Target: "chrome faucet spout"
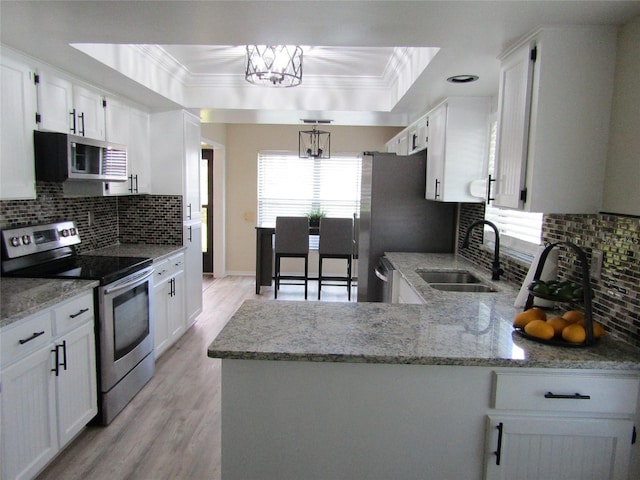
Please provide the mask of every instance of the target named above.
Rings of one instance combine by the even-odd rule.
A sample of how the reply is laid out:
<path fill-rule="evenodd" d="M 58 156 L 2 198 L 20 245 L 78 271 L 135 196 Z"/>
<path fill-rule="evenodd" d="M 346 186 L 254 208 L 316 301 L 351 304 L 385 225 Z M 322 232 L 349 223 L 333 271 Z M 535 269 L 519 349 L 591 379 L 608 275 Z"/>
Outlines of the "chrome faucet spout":
<path fill-rule="evenodd" d="M 473 229 L 479 225 L 487 225 L 494 229 L 495 234 L 494 257 L 492 267 L 492 280 L 500 280 L 500 275 L 504 273 L 504 270 L 500 268 L 499 256 L 500 244 L 499 232 L 497 226 L 493 222 L 486 220 L 479 220 L 474 222 L 468 227 L 462 244 L 462 248 L 468 248 L 469 246 L 470 236 Z"/>

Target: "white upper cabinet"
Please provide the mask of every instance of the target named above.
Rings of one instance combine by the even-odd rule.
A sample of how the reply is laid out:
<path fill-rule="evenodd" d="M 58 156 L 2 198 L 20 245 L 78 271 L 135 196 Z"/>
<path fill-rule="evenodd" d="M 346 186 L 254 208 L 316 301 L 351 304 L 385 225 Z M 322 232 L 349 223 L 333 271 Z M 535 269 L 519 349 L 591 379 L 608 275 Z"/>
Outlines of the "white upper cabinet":
<path fill-rule="evenodd" d="M 200 137 L 201 139 L 199 118 L 184 110 L 154 113 L 151 117 L 151 153 L 153 160 L 154 168 L 152 172 L 152 193 L 163 195 L 181 195 L 183 199 L 183 221 L 201 220 L 200 180 L 200 162 L 201 156 Z"/>
<path fill-rule="evenodd" d="M 105 123 L 104 100 L 101 94 L 97 92 L 78 85 L 73 85 L 70 81 L 45 71 L 39 71 L 37 84 L 38 98 L 39 129 L 88 137 L 101 140 L 105 140 Z"/>
<path fill-rule="evenodd" d="M 409 130 L 405 129 L 390 140 L 386 144 L 386 151 L 389 153 L 394 153 L 398 155 L 408 155 L 409 150 L 408 137 L 408 131 Z"/>
<path fill-rule="evenodd" d="M 547 213 L 597 213 L 602 205 L 603 186 L 608 144 L 608 133 L 614 78 L 616 39 L 615 29 L 608 27 L 543 28 L 515 45 L 501 56 L 501 66 L 498 105 L 498 126 L 496 152 L 496 167 L 495 206 Z"/>
<path fill-rule="evenodd" d="M 490 99 L 485 97 L 450 97 L 428 113 L 428 138 L 426 180 L 426 199 L 449 202 L 479 202 L 484 200 L 470 194 L 470 182 L 486 177 L 489 129 Z"/>
<path fill-rule="evenodd" d="M 114 98 L 107 98 L 105 110 L 106 126 L 106 139 L 110 142 L 126 146 L 128 165 L 128 180 L 124 182 L 109 182 L 105 192 L 109 195 L 149 194 L 150 190 L 150 154 L 149 150 L 150 140 L 150 131 L 149 114 Z"/>
<path fill-rule="evenodd" d="M 409 127 L 407 136 L 408 146 L 408 153 L 410 154 L 427 149 L 428 129 L 428 117 L 424 116 Z"/>
<path fill-rule="evenodd" d="M 0 60 L 1 73 L 0 92 L 1 115 L 0 122 L 0 172 L 0 199 L 36 199 L 33 135 L 33 131 L 36 127 L 36 90 L 34 82 L 34 71 L 21 62 L 2 56 Z"/>

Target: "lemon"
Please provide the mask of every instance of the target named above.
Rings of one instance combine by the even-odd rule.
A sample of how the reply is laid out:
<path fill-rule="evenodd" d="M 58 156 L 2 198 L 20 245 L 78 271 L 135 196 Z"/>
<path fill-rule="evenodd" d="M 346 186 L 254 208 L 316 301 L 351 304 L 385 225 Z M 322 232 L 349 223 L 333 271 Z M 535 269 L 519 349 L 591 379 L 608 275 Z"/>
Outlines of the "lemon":
<path fill-rule="evenodd" d="M 524 330 L 527 334 L 540 339 L 549 340 L 553 338 L 555 333 L 553 327 L 548 323 L 544 320 L 539 319 L 531 321 L 525 325 Z"/>
<path fill-rule="evenodd" d="M 584 327 L 578 323 L 572 323 L 565 327 L 562 331 L 562 338 L 566 341 L 572 343 L 583 343 L 586 338 L 586 332 Z"/>
<path fill-rule="evenodd" d="M 530 322 L 534 320 L 546 320 L 546 312 L 540 308 L 534 307 L 517 314 L 514 319 L 513 326 L 517 328 L 523 328 Z"/>
<path fill-rule="evenodd" d="M 592 321 L 594 338 L 599 338 L 603 337 L 606 333 L 606 330 L 598 323 L 594 321 Z M 585 324 L 585 320 L 577 322 L 577 323 L 584 326 Z M 585 329 L 586 331 L 586 326 Z"/>
<path fill-rule="evenodd" d="M 575 310 L 571 310 L 566 312 L 562 315 L 562 319 L 563 318 L 571 323 L 579 322 L 580 321 L 584 321 L 585 317 L 583 313 L 579 311 Z"/>
<path fill-rule="evenodd" d="M 562 332 L 564 328 L 570 324 L 569 321 L 561 317 L 554 317 L 547 320 L 547 323 L 553 327 L 554 331 L 554 336 L 561 337 Z"/>

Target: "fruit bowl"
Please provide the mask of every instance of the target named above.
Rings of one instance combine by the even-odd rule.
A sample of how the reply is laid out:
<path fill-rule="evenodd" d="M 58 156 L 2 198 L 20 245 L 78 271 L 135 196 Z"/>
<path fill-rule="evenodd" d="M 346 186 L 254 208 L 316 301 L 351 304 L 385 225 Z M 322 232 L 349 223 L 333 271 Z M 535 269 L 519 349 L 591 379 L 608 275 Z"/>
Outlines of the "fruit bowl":
<path fill-rule="evenodd" d="M 586 342 L 578 343 L 568 342 L 560 338 L 555 337 L 551 339 L 547 340 L 527 334 L 523 329 L 514 326 L 514 332 L 520 336 L 526 339 L 539 343 L 547 345 L 563 347 L 576 348 L 583 348 L 591 346 L 597 342 L 600 338 L 594 338 L 594 342 L 591 344 L 587 344 Z"/>
<path fill-rule="evenodd" d="M 528 286 L 529 293 L 536 297 L 556 302 L 563 302 L 580 301 L 584 300 L 584 286 L 576 282 L 564 281 L 548 281 L 536 280 Z"/>

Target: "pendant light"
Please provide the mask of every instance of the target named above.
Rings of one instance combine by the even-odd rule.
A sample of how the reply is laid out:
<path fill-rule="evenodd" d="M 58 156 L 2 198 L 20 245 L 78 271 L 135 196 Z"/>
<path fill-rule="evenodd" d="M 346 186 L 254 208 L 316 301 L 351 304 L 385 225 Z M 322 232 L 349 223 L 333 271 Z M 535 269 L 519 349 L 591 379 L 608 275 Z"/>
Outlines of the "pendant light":
<path fill-rule="evenodd" d="M 330 123 L 330 121 L 325 121 L 303 120 L 306 123 L 314 123 L 312 130 L 300 131 L 299 134 L 299 158 L 327 159 L 330 158 L 330 132 L 317 130 L 315 123 Z"/>
<path fill-rule="evenodd" d="M 303 52 L 300 46 L 282 45 L 277 46 L 259 45 L 246 45 L 246 58 L 245 79 L 252 84 L 279 87 L 291 87 L 300 85 L 302 78 L 302 64 Z"/>

